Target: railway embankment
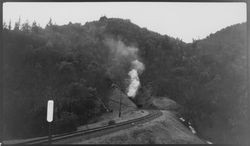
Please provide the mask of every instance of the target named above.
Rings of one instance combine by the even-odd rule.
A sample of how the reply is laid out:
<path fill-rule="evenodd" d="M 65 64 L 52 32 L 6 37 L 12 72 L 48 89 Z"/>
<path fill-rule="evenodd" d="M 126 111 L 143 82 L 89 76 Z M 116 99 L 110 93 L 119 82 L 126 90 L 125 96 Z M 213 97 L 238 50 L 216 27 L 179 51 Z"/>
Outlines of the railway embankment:
<path fill-rule="evenodd" d="M 129 128 L 123 129 L 120 130 L 112 133 L 97 137 L 86 140 L 78 141 L 72 143 L 75 144 L 128 144 L 203 144 L 204 142 L 198 137 L 194 134 L 188 128 L 184 126 L 172 112 L 164 110 L 162 110 L 162 116 L 159 117 L 147 122 L 140 124 L 142 123 L 135 123 L 135 125 Z"/>
<path fill-rule="evenodd" d="M 78 141 L 73 142 L 73 144 L 204 144 L 205 142 L 198 137 L 191 129 L 184 125 L 176 114 L 180 107 L 177 103 L 170 99 L 166 98 L 157 98 L 151 101 L 153 103 L 146 108 L 150 108 L 159 109 L 162 113 L 162 115 L 152 120 L 142 123 L 139 122 L 130 127 L 125 129 L 121 129 L 111 133 L 96 137 L 87 139 L 83 139 Z"/>

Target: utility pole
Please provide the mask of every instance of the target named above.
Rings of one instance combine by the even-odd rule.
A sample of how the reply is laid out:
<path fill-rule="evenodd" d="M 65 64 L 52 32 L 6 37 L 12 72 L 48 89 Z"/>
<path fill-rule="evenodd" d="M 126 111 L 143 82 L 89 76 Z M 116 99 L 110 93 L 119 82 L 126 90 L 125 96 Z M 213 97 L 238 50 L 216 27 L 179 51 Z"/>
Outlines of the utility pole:
<path fill-rule="evenodd" d="M 121 97 L 120 95 L 120 99 L 119 110 L 119 117 L 121 117 Z"/>
<path fill-rule="evenodd" d="M 119 117 L 121 117 L 121 112 L 122 106 L 121 108 L 122 103 L 122 99 L 120 94 L 119 108 Z M 117 84 L 113 83 L 112 86 L 112 88 L 117 89 L 119 90 Z M 121 91 L 121 90 L 120 89 L 120 91 Z"/>

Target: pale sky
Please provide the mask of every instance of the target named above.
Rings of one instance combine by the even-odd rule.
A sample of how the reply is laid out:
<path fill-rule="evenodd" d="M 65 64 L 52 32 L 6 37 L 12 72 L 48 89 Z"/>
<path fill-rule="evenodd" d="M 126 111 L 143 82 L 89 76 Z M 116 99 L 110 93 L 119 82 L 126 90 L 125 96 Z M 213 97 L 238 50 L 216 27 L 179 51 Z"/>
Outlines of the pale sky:
<path fill-rule="evenodd" d="M 68 24 L 69 20 L 73 23 L 80 23 L 84 24 L 89 21 L 98 20 L 102 16 L 128 19 L 132 22 L 140 26 L 159 33 L 168 35 L 172 37 L 179 38 L 186 42 L 192 42 L 192 39 L 201 39 L 225 27 L 238 23 L 246 22 L 246 3 L 204 3 L 164 2 L 88 2 L 52 3 L 54 2 L 40 3 L 37 2 L 33 3 L 13 3 L 4 3 L 3 10 L 3 19 L 7 24 L 11 20 L 13 25 L 21 16 L 21 22 L 26 22 L 27 19 L 31 25 L 34 20 L 43 27 L 47 24 L 51 17 L 53 22 L 59 25 Z"/>

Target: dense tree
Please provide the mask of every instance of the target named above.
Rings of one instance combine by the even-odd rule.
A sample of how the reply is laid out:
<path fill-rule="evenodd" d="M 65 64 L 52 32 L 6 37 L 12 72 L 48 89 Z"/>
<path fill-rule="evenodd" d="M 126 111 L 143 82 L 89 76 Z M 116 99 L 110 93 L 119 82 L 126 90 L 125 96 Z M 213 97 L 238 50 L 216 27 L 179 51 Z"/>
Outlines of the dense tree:
<path fill-rule="evenodd" d="M 126 81 L 130 67 L 131 57 L 116 57 L 114 52 L 107 43 L 107 38 L 122 42 L 126 46 L 138 48 L 137 56 L 147 67 L 140 77 L 142 87 L 139 91 L 135 101 L 141 104 L 147 104 L 152 96 L 166 96 L 173 99 L 184 107 L 183 116 L 192 121 L 201 136 L 207 137 L 218 143 L 239 143 L 245 139 L 245 133 L 248 128 L 246 124 L 249 120 L 246 101 L 247 100 L 246 77 L 246 24 L 237 24 L 224 29 L 201 40 L 194 40 L 193 43 L 187 44 L 178 39 L 156 33 L 140 27 L 127 20 L 103 17 L 99 21 L 87 22 L 84 26 L 78 23 L 59 26 L 52 23 L 52 19 L 44 29 L 33 23 L 31 27 L 27 22 L 19 31 L 20 22 L 16 23 L 14 30 L 4 29 L 4 63 L 4 83 L 4 93 L 5 129 L 6 137 L 13 138 L 46 134 L 47 125 L 44 119 L 46 110 L 46 101 L 51 98 L 55 99 L 56 115 L 55 122 L 56 128 L 55 132 L 63 132 L 64 126 L 69 127 L 66 131 L 75 130 L 78 124 L 84 124 L 103 112 L 102 107 L 98 101 L 97 96 L 106 102 L 113 83 L 117 84 L 121 90 L 126 91 L 127 86 Z"/>

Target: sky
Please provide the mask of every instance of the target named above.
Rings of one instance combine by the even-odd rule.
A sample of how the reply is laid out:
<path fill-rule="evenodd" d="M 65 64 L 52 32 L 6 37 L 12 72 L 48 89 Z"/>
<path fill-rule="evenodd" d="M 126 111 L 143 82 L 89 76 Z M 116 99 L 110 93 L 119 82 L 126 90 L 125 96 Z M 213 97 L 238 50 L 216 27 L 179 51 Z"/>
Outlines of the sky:
<path fill-rule="evenodd" d="M 43 27 L 48 23 L 50 18 L 51 18 L 54 24 L 61 25 L 68 24 L 69 22 L 76 23 L 80 23 L 84 24 L 91 21 L 98 20 L 101 16 L 105 16 L 109 18 L 117 18 L 130 19 L 132 23 L 134 23 L 140 26 L 159 33 L 163 35 L 168 35 L 175 38 L 178 38 L 188 43 L 195 39 L 200 39 L 204 38 L 210 34 L 228 26 L 239 23 L 246 22 L 247 16 L 246 7 L 246 3 L 242 3 L 236 2 L 232 3 L 205 3 L 169 2 L 85 2 L 55 3 L 49 2 L 37 3 L 39 2 L 32 3 L 30 2 L 24 3 L 11 2 L 3 4 L 3 20 L 8 24 L 10 20 L 13 24 L 21 17 L 21 24 L 27 21 L 31 24 L 34 20 Z"/>

